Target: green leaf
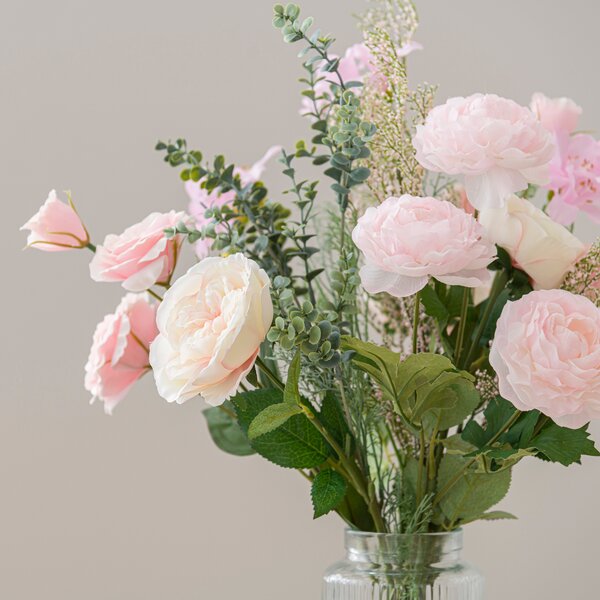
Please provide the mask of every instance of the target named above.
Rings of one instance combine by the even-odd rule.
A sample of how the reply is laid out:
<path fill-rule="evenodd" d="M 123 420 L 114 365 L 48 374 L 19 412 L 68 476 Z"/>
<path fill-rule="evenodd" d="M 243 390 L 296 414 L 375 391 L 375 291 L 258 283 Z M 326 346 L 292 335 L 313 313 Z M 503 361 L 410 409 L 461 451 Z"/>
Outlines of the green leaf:
<path fill-rule="evenodd" d="M 579 429 L 572 429 L 561 427 L 554 423 L 550 423 L 550 425 L 546 427 L 532 440 L 531 445 L 544 455 L 544 457 L 553 462 L 557 462 L 565 466 L 575 463 L 580 463 L 582 455 L 593 456 L 600 456 L 600 453 L 596 448 L 587 431 L 587 425 Z"/>
<path fill-rule="evenodd" d="M 480 449 L 485 448 L 490 440 L 496 436 L 506 424 L 514 413 L 516 409 L 511 403 L 500 397 L 498 397 L 490 401 L 484 412 L 486 426 L 485 430 L 477 421 L 471 421 L 465 428 L 462 434 L 462 439 L 472 444 Z"/>
<path fill-rule="evenodd" d="M 421 290 L 420 295 L 421 301 L 425 309 L 426 314 L 436 319 L 442 328 L 446 325 L 449 319 L 449 311 L 439 297 L 435 290 L 431 285 L 427 285 Z"/>
<path fill-rule="evenodd" d="M 337 398 L 333 392 L 328 391 L 323 400 L 319 417 L 321 422 L 341 447 L 348 450 L 348 455 L 352 454 L 352 450 L 354 446 L 354 442 L 347 422 L 343 411 Z"/>
<path fill-rule="evenodd" d="M 301 352 L 297 351 L 289 367 L 284 393 L 284 403 L 297 406 L 301 402 L 299 390 L 299 381 L 301 369 Z"/>
<path fill-rule="evenodd" d="M 251 441 L 251 445 L 261 456 L 278 465 L 287 468 L 315 468 L 321 466 L 334 452 L 304 414 L 298 414 L 288 419 L 282 426 Z M 271 389 L 261 389 L 239 394 L 232 400 L 241 427 L 246 433 L 255 417 L 267 407 L 283 402 L 283 394 L 279 390 Z"/>
<path fill-rule="evenodd" d="M 248 429 L 248 439 L 253 440 L 259 437 L 277 429 L 289 420 L 292 416 L 300 414 L 303 412 L 302 408 L 296 404 L 284 402 L 283 403 L 275 404 L 267 407 L 254 418 Z"/>
<path fill-rule="evenodd" d="M 359 167 L 355 169 L 350 173 L 350 178 L 356 182 L 361 183 L 365 181 L 369 178 L 370 174 L 370 170 L 365 167 Z"/>
<path fill-rule="evenodd" d="M 207 422 L 210 435 L 213 441 L 218 448 L 227 453 L 237 456 L 248 456 L 256 453 L 246 435 L 232 414 L 234 409 L 230 402 L 226 401 L 221 407 L 208 408 L 202 412 Z"/>
<path fill-rule="evenodd" d="M 311 491 L 311 495 L 314 511 L 314 519 L 318 518 L 334 510 L 343 500 L 346 494 L 347 488 L 347 483 L 343 476 L 331 469 L 327 469 L 319 472 L 313 481 Z"/>
<path fill-rule="evenodd" d="M 491 511 L 467 520 L 461 520 L 460 524 L 465 525 L 472 522 L 480 520 L 490 521 L 499 520 L 515 520 L 518 518 L 516 516 L 508 512 L 504 511 Z"/>
<path fill-rule="evenodd" d="M 464 472 L 456 482 L 441 499 L 440 508 L 448 524 L 452 527 L 463 521 L 467 522 L 479 517 L 505 497 L 510 487 L 511 479 L 510 468 L 496 473 L 478 473 L 471 470 Z M 438 478 L 438 492 L 443 489 L 461 473 L 470 460 L 456 455 L 446 454 L 441 461 Z"/>

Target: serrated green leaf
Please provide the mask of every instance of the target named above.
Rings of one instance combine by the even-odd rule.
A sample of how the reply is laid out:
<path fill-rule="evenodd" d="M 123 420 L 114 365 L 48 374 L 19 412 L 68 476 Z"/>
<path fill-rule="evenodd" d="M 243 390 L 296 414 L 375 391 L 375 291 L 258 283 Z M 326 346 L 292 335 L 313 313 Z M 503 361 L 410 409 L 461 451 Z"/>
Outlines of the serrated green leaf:
<path fill-rule="evenodd" d="M 267 407 L 256 416 L 251 423 L 248 429 L 248 438 L 252 441 L 259 437 L 277 429 L 289 420 L 292 416 L 300 414 L 303 412 L 302 408 L 296 404 L 292 404 L 287 402 L 276 404 Z"/>
<path fill-rule="evenodd" d="M 319 417 L 321 422 L 341 447 L 349 450 L 348 454 L 351 455 L 354 446 L 354 442 L 342 408 L 337 398 L 333 392 L 328 391 L 323 400 Z"/>
<path fill-rule="evenodd" d="M 471 470 L 464 472 L 456 482 L 441 499 L 439 505 L 448 525 L 454 526 L 460 522 L 472 520 L 483 514 L 505 497 L 510 487 L 511 479 L 510 468 L 496 473 L 478 473 Z M 461 473 L 469 462 L 469 460 L 456 455 L 446 454 L 441 462 L 438 477 L 438 491 L 443 489 L 454 479 L 457 474 Z"/>
<path fill-rule="evenodd" d="M 508 512 L 504 511 L 491 511 L 467 520 L 461 520 L 459 525 L 466 525 L 466 524 L 480 520 L 490 521 L 499 520 L 515 520 L 518 518 L 516 516 Z"/>
<path fill-rule="evenodd" d="M 343 500 L 346 494 L 347 488 L 347 483 L 343 476 L 331 469 L 327 469 L 318 473 L 312 483 L 311 495 L 314 511 L 314 519 L 318 518 L 334 510 Z"/>
<path fill-rule="evenodd" d="M 246 435 L 233 415 L 234 408 L 228 400 L 220 407 L 212 407 L 202 411 L 206 420 L 211 438 L 217 447 L 224 452 L 237 456 L 248 456 L 256 453 Z"/>
<path fill-rule="evenodd" d="M 548 459 L 553 462 L 557 462 L 565 466 L 575 463 L 580 463 L 582 455 L 593 456 L 600 456 L 600 452 L 596 449 L 593 440 L 589 439 L 589 434 L 587 431 L 587 425 L 579 429 L 571 429 L 562 427 L 552 422 L 547 426 L 531 441 L 531 446 L 535 448 L 539 451 Z"/>
<path fill-rule="evenodd" d="M 252 447 L 263 457 L 280 466 L 287 468 L 316 468 L 323 464 L 329 457 L 333 455 L 333 451 L 313 425 L 303 413 L 293 416 L 277 429 L 251 441 Z M 253 419 L 268 406 L 281 403 L 284 399 L 281 391 L 273 389 L 262 389 L 238 394 L 232 401 L 241 427 L 246 433 Z"/>

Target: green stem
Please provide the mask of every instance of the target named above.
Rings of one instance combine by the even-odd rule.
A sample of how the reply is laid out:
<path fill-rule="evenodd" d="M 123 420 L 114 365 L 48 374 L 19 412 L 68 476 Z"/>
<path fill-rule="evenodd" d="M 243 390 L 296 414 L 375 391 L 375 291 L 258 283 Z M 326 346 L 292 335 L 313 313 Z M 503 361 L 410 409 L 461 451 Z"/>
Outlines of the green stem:
<path fill-rule="evenodd" d="M 412 350 L 413 354 L 416 354 L 418 350 L 418 331 L 420 316 L 420 299 L 421 293 L 417 292 L 415 296 L 414 312 L 413 319 L 412 344 Z"/>
<path fill-rule="evenodd" d="M 94 253 L 95 253 L 97 248 L 96 247 L 93 243 L 89 242 L 88 242 L 85 247 L 92 251 Z"/>
<path fill-rule="evenodd" d="M 504 289 L 508 281 L 508 276 L 504 270 L 498 272 L 495 278 L 483 313 L 481 316 L 469 350 L 462 365 L 464 368 L 468 369 L 472 362 L 479 346 L 480 341 L 496 303 L 497 298 Z"/>
<path fill-rule="evenodd" d="M 257 356 L 256 360 L 256 364 L 266 376 L 280 391 L 285 391 L 285 386 L 279 379 L 268 367 L 260 356 Z"/>
<path fill-rule="evenodd" d="M 458 326 L 457 339 L 455 349 L 454 364 L 458 366 L 459 365 L 463 346 L 466 328 L 468 309 L 469 305 L 470 293 L 470 289 L 464 286 L 463 291 L 462 302 L 460 316 L 460 321 Z"/>
<path fill-rule="evenodd" d="M 386 532 L 386 526 L 381 515 L 380 510 L 375 495 L 369 493 L 369 486 L 363 480 L 363 476 L 355 465 L 346 455 L 344 451 L 335 439 L 321 423 L 309 407 L 303 405 L 303 409 L 306 416 L 313 425 L 334 450 L 338 456 L 338 458 L 347 475 L 350 482 L 366 503 L 375 525 L 377 532 Z"/>
<path fill-rule="evenodd" d="M 442 489 L 438 491 L 433 500 L 432 506 L 436 506 L 450 490 L 463 476 L 477 460 L 477 457 L 473 457 L 462 469 L 460 469 L 456 474 Z M 505 424 L 490 440 L 487 445 L 491 447 L 504 433 L 510 429 L 515 422 L 519 419 L 523 412 L 517 410 L 508 420 Z"/>
<path fill-rule="evenodd" d="M 163 298 L 158 294 L 151 289 L 148 289 L 147 292 L 156 299 L 160 302 L 164 301 L 163 300 Z"/>

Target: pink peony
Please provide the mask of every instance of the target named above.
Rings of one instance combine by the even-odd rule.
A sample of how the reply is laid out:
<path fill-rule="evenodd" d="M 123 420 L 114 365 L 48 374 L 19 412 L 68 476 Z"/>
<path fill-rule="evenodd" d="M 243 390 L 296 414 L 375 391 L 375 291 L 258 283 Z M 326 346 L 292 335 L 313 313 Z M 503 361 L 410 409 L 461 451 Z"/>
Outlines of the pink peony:
<path fill-rule="evenodd" d="M 100 282 L 121 282 L 126 291 L 141 292 L 156 284 L 164 284 L 168 282 L 176 265 L 178 251 L 183 239 L 180 234 L 168 239 L 164 229 L 172 228 L 182 221 L 187 221 L 187 216 L 182 212 L 171 211 L 167 214 L 152 213 L 141 222 L 128 228 L 120 235 L 108 235 L 105 239 L 103 245 L 99 246 L 93 259 L 90 264 L 90 273 L 92 280 Z"/>
<path fill-rule="evenodd" d="M 550 165 L 550 182 L 547 187 L 554 192 L 554 196 L 548 208 L 548 212 L 553 219 L 566 226 L 572 224 L 580 211 L 587 213 L 596 223 L 600 223 L 600 143 L 591 136 L 586 134 L 579 134 L 572 137 L 565 136 L 559 139 L 558 152 Z"/>
<path fill-rule="evenodd" d="M 210 223 L 212 219 L 205 217 L 206 211 L 211 208 L 224 206 L 233 202 L 235 195 L 234 190 L 219 194 L 216 190 L 210 193 L 201 187 L 202 180 L 198 182 L 188 180 L 184 186 L 190 200 L 188 211 L 195 221 L 196 227 L 200 229 Z M 271 146 L 261 159 L 249 167 L 237 167 L 234 172 L 239 175 L 243 186 L 259 181 L 263 174 L 269 161 L 281 151 L 281 146 Z M 201 259 L 210 255 L 213 240 L 208 238 L 195 243 L 196 256 Z"/>
<path fill-rule="evenodd" d="M 60 202 L 54 189 L 49 194 L 47 199 L 37 213 L 21 228 L 30 230 L 27 240 L 27 244 L 40 250 L 52 252 L 85 248 L 90 242 L 88 233 L 76 211 L 70 199 L 68 204 Z"/>
<path fill-rule="evenodd" d="M 389 198 L 377 207 L 370 207 L 359 220 L 352 234 L 355 244 L 364 254 L 366 263 L 360 272 L 363 287 L 370 293 L 387 292 L 396 297 L 404 297 L 416 293 L 426 285 L 430 276 L 446 284 L 476 287 L 484 284 L 491 278 L 487 267 L 494 259 L 496 253 L 495 246 L 485 239 L 483 229 L 473 217 L 447 201 L 403 195 L 399 198 Z"/>
<path fill-rule="evenodd" d="M 549 131 L 559 134 L 571 134 L 576 128 L 583 109 L 572 100 L 564 97 L 552 99 L 541 93 L 535 93 L 532 98 L 530 108 L 544 127 Z"/>
<path fill-rule="evenodd" d="M 85 387 L 93 396 L 93 400 L 97 398 L 104 402 L 105 413 L 111 414 L 114 408 L 125 396 L 136 381 L 150 370 L 149 359 L 149 346 L 158 333 L 156 322 L 156 304 L 150 302 L 145 294 L 129 294 L 124 297 L 114 313 L 106 316 L 98 325 L 93 336 L 93 343 L 85 369 Z"/>
<path fill-rule="evenodd" d="M 561 290 L 546 290 L 533 292 L 514 302 L 507 303 L 498 321 L 490 355 L 490 363 L 498 375 L 500 392 L 503 397 L 513 403 L 517 409 L 524 411 L 536 409 L 553 419 L 559 425 L 571 428 L 580 428 L 592 419 L 600 417 L 600 310 L 589 299 Z"/>
<path fill-rule="evenodd" d="M 418 160 L 427 170 L 454 175 L 463 175 L 466 189 L 471 204 L 477 209 L 502 207 L 507 196 L 514 192 L 525 189 L 529 183 L 544 184 L 548 182 L 548 165 L 554 154 L 555 148 L 552 135 L 544 129 L 530 110 L 510 100 L 493 95 L 476 94 L 466 98 L 452 98 L 443 105 L 436 107 L 431 111 L 423 125 L 418 125 L 414 140 Z"/>

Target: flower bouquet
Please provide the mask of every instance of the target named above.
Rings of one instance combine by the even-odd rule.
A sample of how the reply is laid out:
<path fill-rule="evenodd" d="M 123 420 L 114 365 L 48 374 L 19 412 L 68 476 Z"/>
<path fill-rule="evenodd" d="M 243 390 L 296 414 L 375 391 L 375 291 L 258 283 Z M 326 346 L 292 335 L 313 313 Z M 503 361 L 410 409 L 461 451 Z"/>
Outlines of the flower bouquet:
<path fill-rule="evenodd" d="M 85 387 L 110 415 L 140 377 L 152 372 L 159 395 L 176 404 L 198 397 L 205 401 L 207 429 L 220 450 L 239 456 L 257 454 L 279 466 L 296 470 L 308 481 L 315 519 L 333 511 L 347 523 L 348 559 L 332 567 L 325 576 L 324 598 L 426 599 L 482 598 L 482 576 L 459 558 L 461 527 L 474 521 L 515 518 L 493 507 L 507 495 L 514 466 L 529 456 L 567 466 L 599 453 L 586 433 L 589 421 L 600 416 L 600 244 L 585 245 L 573 235 L 573 222 L 580 212 L 600 223 L 600 142 L 575 130 L 581 110 L 572 100 L 534 95 L 530 108 L 496 95 L 476 94 L 434 106 L 435 86 L 408 86 L 408 55 L 423 48 L 413 38 L 419 20 L 410 0 L 373 0 L 359 22 L 365 39 L 340 55 L 333 53 L 333 37 L 322 35 L 294 4 L 274 6 L 273 23 L 288 44 L 298 45 L 304 71 L 301 112 L 311 124 L 311 141 L 299 141 L 293 151 L 274 147 L 251 168 L 236 167 L 220 155 L 210 162 L 181 139 L 156 144 L 168 165 L 177 168 L 190 198 L 189 210 L 154 214 L 96 246 L 69 196 L 66 204 L 54 192 L 27 225 L 29 246 L 49 252 L 91 249 L 90 276 L 97 282 L 119 282 L 128 293 L 116 309 L 97 326 L 85 372 Z M 277 155 L 289 183 L 287 203 L 274 200 L 260 179 L 270 159 Z M 185 274 L 175 274 L 179 257 L 190 249 L 198 260 Z M 301 173 L 323 170 L 315 180 Z"/>

